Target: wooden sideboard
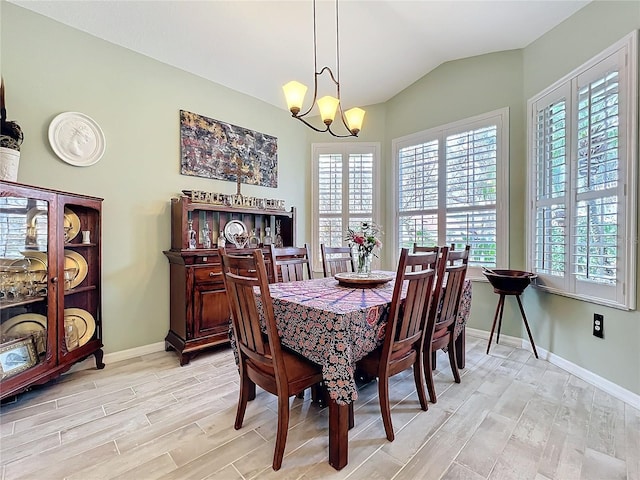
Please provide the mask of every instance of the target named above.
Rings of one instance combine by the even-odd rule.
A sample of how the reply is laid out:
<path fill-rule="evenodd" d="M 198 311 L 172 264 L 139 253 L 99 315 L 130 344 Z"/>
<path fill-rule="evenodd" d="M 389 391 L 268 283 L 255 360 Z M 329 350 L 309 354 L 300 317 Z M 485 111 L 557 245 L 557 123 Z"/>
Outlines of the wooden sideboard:
<path fill-rule="evenodd" d="M 276 220 L 280 227 L 280 233 L 284 245 L 295 245 L 296 218 L 294 207 L 289 212 L 231 207 L 193 202 L 191 197 L 184 195 L 171 200 L 171 249 L 164 252 L 168 259 L 170 267 L 170 328 L 165 340 L 165 348 L 177 351 L 181 365 L 188 364 L 192 357 L 201 350 L 229 342 L 230 317 L 217 245 L 218 237 L 228 222 L 241 221 L 249 232 L 259 230 L 262 241 L 265 228 L 269 226 L 274 236 Z M 257 246 L 239 249 L 227 241 L 226 248 L 231 252 L 252 252 Z M 212 248 L 205 248 L 207 242 L 202 233 L 206 223 L 211 233 Z M 262 249 L 270 273 L 270 249 L 260 243 L 257 247 Z M 189 225 L 195 233 L 196 248 L 189 248 Z"/>

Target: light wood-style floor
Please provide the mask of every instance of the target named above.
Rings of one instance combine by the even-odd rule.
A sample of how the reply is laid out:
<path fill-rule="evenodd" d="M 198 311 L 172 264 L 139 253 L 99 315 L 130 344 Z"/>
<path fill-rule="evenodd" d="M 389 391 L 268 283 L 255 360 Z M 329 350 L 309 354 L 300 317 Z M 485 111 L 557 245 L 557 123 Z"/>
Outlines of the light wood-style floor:
<path fill-rule="evenodd" d="M 17 401 L 2 406 L 0 417 L 0 458 L 2 479 L 74 480 L 101 479 L 247 479 L 254 478 L 303 479 L 479 479 L 640 480 L 640 412 L 546 361 L 535 359 L 528 351 L 495 344 L 486 356 L 486 341 L 469 335 L 467 361 L 461 384 L 454 384 L 445 356 L 439 356 L 436 380 L 440 399 L 425 412 L 420 410 L 410 370 L 392 379 L 392 417 L 396 438 L 392 444 L 386 440 L 380 415 L 375 381 L 361 389 L 355 412 L 356 424 L 349 437 L 349 464 L 339 473 L 327 464 L 328 409 L 321 409 L 308 399 L 291 399 L 292 414 L 282 470 L 275 472 L 271 469 L 276 419 L 276 398 L 260 390 L 255 401 L 249 403 L 243 429 L 233 430 L 238 388 L 238 375 L 229 349 L 203 354 L 180 368 L 176 354 L 163 352 L 109 365 L 102 371 L 84 370 L 64 375 L 60 380 L 17 397 Z"/>

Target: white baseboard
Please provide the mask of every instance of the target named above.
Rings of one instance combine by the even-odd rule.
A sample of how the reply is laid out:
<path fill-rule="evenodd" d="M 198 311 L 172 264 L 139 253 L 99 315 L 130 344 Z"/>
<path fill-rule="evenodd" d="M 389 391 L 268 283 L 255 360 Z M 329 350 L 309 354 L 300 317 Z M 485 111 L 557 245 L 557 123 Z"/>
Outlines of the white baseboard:
<path fill-rule="evenodd" d="M 152 353 L 164 351 L 165 347 L 165 342 L 163 341 L 117 352 L 105 354 L 104 359 L 105 363 L 113 363 Z"/>
<path fill-rule="evenodd" d="M 522 348 L 522 338 L 510 336 L 502 334 L 500 336 L 500 343 L 509 346 L 516 348 Z M 488 340 L 490 332 L 467 327 L 465 329 L 467 334 L 483 339 Z M 494 342 L 495 340 L 495 333 L 494 335 Z"/>
<path fill-rule="evenodd" d="M 624 402 L 637 409 L 640 409 L 640 396 L 590 371 L 540 347 L 536 346 L 539 358 L 547 361 L 555 365 Z M 500 343 L 518 348 L 531 349 L 531 343 L 518 337 L 500 335 Z M 488 340 L 489 336 L 489 332 L 467 327 L 466 332 L 470 335 Z"/>
<path fill-rule="evenodd" d="M 105 364 L 113 363 L 125 360 L 152 353 L 163 351 L 165 347 L 165 342 L 156 342 L 158 343 L 151 344 L 111 353 L 105 354 L 103 360 Z M 85 360 L 74 365 L 67 373 L 88 369 L 95 368 L 95 360 L 93 354 Z"/>

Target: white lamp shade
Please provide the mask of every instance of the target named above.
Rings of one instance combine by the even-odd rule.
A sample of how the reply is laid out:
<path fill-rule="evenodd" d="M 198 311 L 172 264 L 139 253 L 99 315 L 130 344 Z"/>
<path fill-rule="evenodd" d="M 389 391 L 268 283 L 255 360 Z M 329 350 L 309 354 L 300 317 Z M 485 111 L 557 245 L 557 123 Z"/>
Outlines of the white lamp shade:
<path fill-rule="evenodd" d="M 353 134 L 357 134 L 361 129 L 365 112 L 362 108 L 355 107 L 344 112 L 348 128 Z"/>
<path fill-rule="evenodd" d="M 323 122 L 327 125 L 331 124 L 334 120 L 339 101 L 337 98 L 330 96 L 325 96 L 317 100 L 317 104 L 320 111 L 320 114 Z"/>
<path fill-rule="evenodd" d="M 287 103 L 288 108 L 292 113 L 297 114 L 302 108 L 303 103 L 307 88 L 306 86 L 296 81 L 291 81 L 283 86 L 283 89 Z"/>

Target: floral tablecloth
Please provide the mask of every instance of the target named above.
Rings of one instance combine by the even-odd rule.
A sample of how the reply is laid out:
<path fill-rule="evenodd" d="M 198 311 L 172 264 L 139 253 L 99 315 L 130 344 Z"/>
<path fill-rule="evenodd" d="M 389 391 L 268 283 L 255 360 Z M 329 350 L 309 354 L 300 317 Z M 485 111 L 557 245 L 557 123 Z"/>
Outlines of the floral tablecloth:
<path fill-rule="evenodd" d="M 324 381 L 331 398 L 340 404 L 349 403 L 357 399 L 357 390 L 354 375 L 354 363 L 376 348 L 383 339 L 389 307 L 393 293 L 394 282 L 371 288 L 354 288 L 342 286 L 332 277 L 297 282 L 270 284 L 270 288 L 279 334 L 282 344 L 322 366 Z M 471 282 L 465 282 L 466 310 L 460 309 L 459 330 L 463 327 L 468 315 L 471 297 Z"/>

